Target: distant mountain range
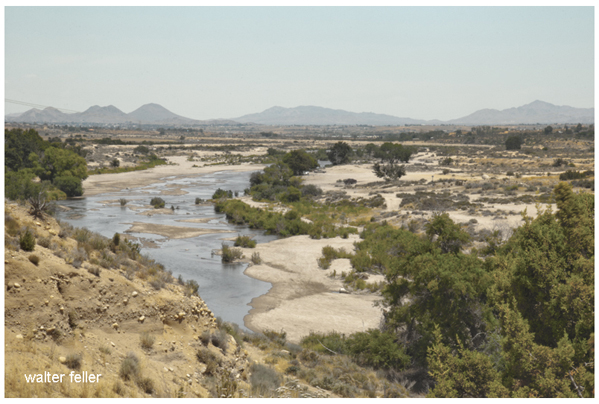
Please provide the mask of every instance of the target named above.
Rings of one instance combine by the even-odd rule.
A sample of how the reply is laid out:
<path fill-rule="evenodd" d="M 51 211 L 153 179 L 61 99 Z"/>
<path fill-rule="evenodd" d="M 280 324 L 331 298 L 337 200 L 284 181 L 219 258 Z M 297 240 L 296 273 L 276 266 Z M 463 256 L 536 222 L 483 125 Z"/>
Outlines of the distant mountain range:
<path fill-rule="evenodd" d="M 67 114 L 51 107 L 40 110 L 35 108 L 21 114 L 10 114 L 5 117 L 5 122 L 44 123 L 98 124 L 114 124 L 137 123 L 167 126 L 188 126 L 218 124 L 223 125 L 237 123 L 267 125 L 371 125 L 375 126 L 394 125 L 434 125 L 447 124 L 470 125 L 531 124 L 573 124 L 580 123 L 587 124 L 594 123 L 594 108 L 576 108 L 568 106 L 558 106 L 538 100 L 522 106 L 503 110 L 483 109 L 464 117 L 447 121 L 433 120 L 419 120 L 369 112 L 357 113 L 314 106 L 301 106 L 293 108 L 273 107 L 259 113 L 246 115 L 228 120 L 195 120 L 178 115 L 157 104 L 147 104 L 127 114 L 112 105 L 106 107 L 94 106 L 83 112 Z"/>
<path fill-rule="evenodd" d="M 443 123 L 440 121 L 427 121 L 408 118 L 402 118 L 390 115 L 380 114 L 369 112 L 357 113 L 314 106 L 300 106 L 293 108 L 286 108 L 275 106 L 260 113 L 245 115 L 238 118 L 232 118 L 234 121 L 242 123 L 252 123 L 268 125 L 375 125 L 397 125 L 438 124 Z"/>
<path fill-rule="evenodd" d="M 202 125 L 218 123 L 236 123 L 225 120 L 210 120 L 206 121 L 190 119 L 176 114 L 157 104 L 151 103 L 142 106 L 132 112 L 127 114 L 112 105 L 104 107 L 97 106 L 92 106 L 83 112 L 77 113 L 64 113 L 53 107 L 48 107 L 42 110 L 34 108 L 21 114 L 10 114 L 5 117 L 5 122 L 40 123 L 87 124 L 117 124 L 136 123 L 170 126 L 185 126 Z"/>

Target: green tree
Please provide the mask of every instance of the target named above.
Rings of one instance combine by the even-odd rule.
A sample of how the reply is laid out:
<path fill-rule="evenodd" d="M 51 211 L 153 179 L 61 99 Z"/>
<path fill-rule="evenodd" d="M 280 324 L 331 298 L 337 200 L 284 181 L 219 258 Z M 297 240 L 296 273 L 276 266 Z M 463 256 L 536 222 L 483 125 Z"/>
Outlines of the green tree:
<path fill-rule="evenodd" d="M 462 248 L 466 244 L 471 240 L 469 234 L 462 230 L 460 226 L 452 221 L 448 214 L 446 213 L 441 214 L 435 213 L 430 221 L 425 226 L 426 234 L 430 241 L 434 241 L 434 244 L 444 253 L 452 253 L 457 254 Z"/>
<path fill-rule="evenodd" d="M 328 159 L 333 165 L 337 165 L 346 164 L 350 161 L 350 157 L 352 153 L 352 148 L 346 143 L 341 141 L 336 143 L 333 146 L 327 154 Z"/>
<path fill-rule="evenodd" d="M 34 155 L 30 155 L 30 159 L 35 165 L 34 169 L 39 177 L 43 180 L 48 180 L 52 181 L 55 177 L 62 176 L 73 176 L 83 180 L 87 178 L 87 164 L 85 159 L 73 152 L 68 150 L 52 147 L 48 147 L 43 153 L 42 159 Z"/>
<path fill-rule="evenodd" d="M 377 177 L 392 180 L 398 179 L 406 174 L 405 167 L 396 165 L 399 161 L 406 163 L 408 162 L 414 149 L 407 147 L 403 147 L 402 145 L 389 142 L 385 142 L 378 149 L 374 151 L 374 157 L 380 159 L 381 163 L 375 163 L 373 167 L 373 171 Z"/>
<path fill-rule="evenodd" d="M 468 350 L 458 339 L 458 350 L 453 350 L 443 343 L 443 338 L 440 330 L 437 326 L 434 332 L 434 342 L 428 349 L 427 360 L 429 367 L 429 373 L 435 381 L 435 385 L 426 397 L 441 398 L 472 398 L 495 397 L 509 397 L 509 390 L 501 384 L 501 375 L 497 370 L 489 356 L 481 352 Z"/>
<path fill-rule="evenodd" d="M 509 136 L 505 142 L 506 150 L 517 150 L 521 149 L 522 142 L 522 138 L 519 136 Z"/>
<path fill-rule="evenodd" d="M 73 176 L 58 176 L 54 178 L 53 184 L 62 191 L 69 197 L 79 196 L 83 195 L 82 182 L 80 178 Z"/>
<path fill-rule="evenodd" d="M 544 131 L 545 134 L 551 134 L 553 132 L 553 128 L 550 126 L 546 126 L 548 127 L 545 127 L 543 131 Z"/>
<path fill-rule="evenodd" d="M 283 158 L 283 162 L 292 170 L 294 175 L 302 175 L 306 171 L 308 171 L 318 167 L 318 163 L 316 159 L 309 154 L 305 150 L 301 149 L 299 150 L 294 150 L 285 154 Z"/>

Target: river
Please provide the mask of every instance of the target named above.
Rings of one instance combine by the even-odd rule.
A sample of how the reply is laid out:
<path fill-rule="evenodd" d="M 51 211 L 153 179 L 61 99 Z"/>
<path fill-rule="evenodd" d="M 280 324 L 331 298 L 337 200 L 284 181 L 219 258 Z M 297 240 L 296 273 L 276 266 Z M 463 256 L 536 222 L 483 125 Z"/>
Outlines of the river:
<path fill-rule="evenodd" d="M 241 194 L 248 185 L 251 172 L 232 172 L 223 171 L 189 178 L 167 177 L 160 183 L 77 199 L 60 201 L 59 205 L 69 207 L 70 211 L 58 211 L 57 218 L 78 227 L 84 227 L 111 239 L 115 232 L 143 238 L 154 244 L 156 248 L 142 248 L 142 252 L 164 265 L 176 278 L 180 275 L 186 280 L 196 280 L 199 285 L 198 293 L 215 315 L 226 321 L 235 323 L 247 331 L 243 320 L 251 308 L 249 304 L 252 299 L 266 293 L 270 288 L 271 284 L 248 277 L 242 273 L 248 265 L 243 263 L 222 264 L 220 256 L 211 254 L 214 249 L 220 249 L 223 239 L 235 238 L 237 234 L 252 235 L 258 243 L 274 240 L 277 236 L 268 236 L 257 230 L 251 230 L 244 226 L 237 226 L 227 223 L 224 214 L 216 214 L 212 205 L 195 205 L 195 198 L 209 199 L 217 188 L 236 191 Z M 190 228 L 211 229 L 230 232 L 206 234 L 190 238 L 170 239 L 156 234 L 126 232 L 133 222 L 149 223 Z M 151 209 L 146 206 L 155 195 L 165 200 L 167 209 L 172 206 L 176 208 L 172 214 L 140 214 Z M 118 201 L 122 197 L 128 201 L 125 207 L 121 207 Z M 188 222 L 189 219 L 204 219 L 206 223 Z M 179 195 L 164 194 L 171 192 Z"/>

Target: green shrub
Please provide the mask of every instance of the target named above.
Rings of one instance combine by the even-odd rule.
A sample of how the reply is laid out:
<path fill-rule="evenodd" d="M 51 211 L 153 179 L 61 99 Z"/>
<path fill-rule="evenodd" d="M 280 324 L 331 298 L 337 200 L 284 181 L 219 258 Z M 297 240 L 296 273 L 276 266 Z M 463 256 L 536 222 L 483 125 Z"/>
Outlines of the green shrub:
<path fill-rule="evenodd" d="M 160 208 L 164 208 L 165 204 L 165 202 L 162 198 L 158 197 L 153 197 L 150 202 L 150 206 L 151 205 L 156 209 Z"/>
<path fill-rule="evenodd" d="M 118 201 L 120 202 L 120 206 L 124 207 L 128 202 L 127 199 L 123 198 L 122 198 Z"/>
<path fill-rule="evenodd" d="M 573 170 L 567 170 L 567 171 L 561 174 L 560 173 L 559 179 L 563 181 L 578 179 L 582 179 L 595 174 L 591 171 L 581 172 Z"/>
<path fill-rule="evenodd" d="M 361 365 L 370 366 L 377 368 L 401 370 L 405 369 L 410 363 L 410 358 L 405 351 L 392 334 L 379 331 L 380 330 L 372 329 L 365 332 L 354 333 L 347 338 L 346 343 L 348 353 Z"/>
<path fill-rule="evenodd" d="M 196 199 L 195 197 L 195 204 L 197 205 L 203 202 L 203 199 L 199 198 L 198 196 Z"/>
<path fill-rule="evenodd" d="M 222 246 L 222 254 L 221 259 L 223 263 L 230 263 L 238 259 L 239 259 L 243 258 L 243 254 L 241 250 L 237 248 L 234 248 L 230 247 L 223 243 Z"/>
<path fill-rule="evenodd" d="M 112 239 L 112 243 L 114 246 L 118 246 L 120 243 L 120 237 L 119 233 L 115 233 Z"/>
<path fill-rule="evenodd" d="M 239 246 L 245 248 L 255 248 L 256 245 L 256 241 L 254 240 L 249 236 L 244 236 L 238 235 L 237 239 L 235 241 L 234 246 L 239 247 Z"/>
<path fill-rule="evenodd" d="M 36 242 L 35 238 L 31 232 L 27 228 L 25 232 L 25 233 L 20 236 L 19 242 L 20 248 L 25 251 L 33 251 L 35 248 Z"/>
<path fill-rule="evenodd" d="M 212 197 L 212 199 L 231 198 L 233 197 L 233 192 L 230 190 L 224 190 L 220 188 L 218 188 L 215 192 Z"/>
<path fill-rule="evenodd" d="M 73 176 L 60 176 L 53 179 L 53 185 L 62 191 L 69 197 L 80 196 L 83 194 L 82 181 L 80 178 Z"/>

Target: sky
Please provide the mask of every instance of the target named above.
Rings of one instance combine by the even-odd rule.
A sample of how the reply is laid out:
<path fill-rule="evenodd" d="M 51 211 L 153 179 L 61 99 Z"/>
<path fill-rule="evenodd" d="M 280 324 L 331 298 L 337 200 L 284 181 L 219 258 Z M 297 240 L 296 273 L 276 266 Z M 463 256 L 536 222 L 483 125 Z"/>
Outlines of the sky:
<path fill-rule="evenodd" d="M 357 112 L 372 112 L 416 119 L 455 119 L 484 108 L 503 109 L 524 105 L 536 100 L 582 108 L 594 108 L 594 7 L 8 7 L 4 8 L 5 61 L 5 99 L 82 112 L 93 105 L 113 105 L 127 114 L 147 103 L 158 103 L 176 114 L 195 119 L 233 118 L 278 106 L 289 107 L 311 105 Z M 24 112 L 32 107 L 5 102 L 5 113 Z"/>

